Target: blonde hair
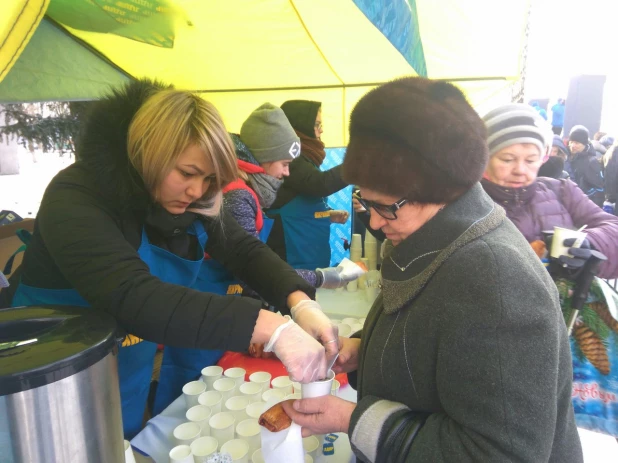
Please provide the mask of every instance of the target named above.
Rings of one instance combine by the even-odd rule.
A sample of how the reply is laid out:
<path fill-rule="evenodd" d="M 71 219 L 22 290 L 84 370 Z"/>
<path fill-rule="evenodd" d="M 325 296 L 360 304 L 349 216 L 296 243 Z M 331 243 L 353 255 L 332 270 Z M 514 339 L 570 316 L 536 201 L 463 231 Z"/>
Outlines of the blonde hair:
<path fill-rule="evenodd" d="M 215 177 L 206 193 L 187 210 L 211 217 L 218 216 L 222 202 L 222 187 L 237 178 L 237 165 L 233 144 L 218 111 L 212 104 L 193 93 L 171 89 L 159 90 L 148 98 L 135 115 L 130 125 L 128 133 L 128 151 L 130 162 L 142 178 L 147 189 L 156 201 L 158 196 L 158 190 L 164 179 L 174 168 L 179 155 L 191 145 L 197 144 L 213 164 Z"/>

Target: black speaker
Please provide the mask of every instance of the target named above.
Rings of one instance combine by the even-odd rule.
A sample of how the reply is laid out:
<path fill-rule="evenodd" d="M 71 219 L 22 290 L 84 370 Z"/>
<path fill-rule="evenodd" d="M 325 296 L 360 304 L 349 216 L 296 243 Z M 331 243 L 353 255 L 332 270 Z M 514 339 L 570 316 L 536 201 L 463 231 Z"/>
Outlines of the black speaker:
<path fill-rule="evenodd" d="M 599 130 L 601 121 L 604 87 L 607 76 L 593 75 L 582 75 L 571 78 L 568 93 L 566 100 L 564 126 L 563 134 L 566 138 L 574 125 L 583 125 L 589 130 L 590 138 Z"/>

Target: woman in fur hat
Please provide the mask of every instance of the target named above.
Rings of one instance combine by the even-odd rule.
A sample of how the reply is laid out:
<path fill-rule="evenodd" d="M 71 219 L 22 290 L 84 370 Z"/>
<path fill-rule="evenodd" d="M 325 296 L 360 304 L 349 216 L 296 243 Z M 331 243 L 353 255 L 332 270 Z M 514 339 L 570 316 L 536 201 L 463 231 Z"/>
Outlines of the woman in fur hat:
<path fill-rule="evenodd" d="M 267 215 L 275 221 L 267 243 L 280 257 L 288 262 L 292 267 L 301 269 L 329 267 L 331 253 L 329 240 L 331 223 L 345 223 L 349 215 L 347 211 L 333 211 L 327 204 L 327 197 L 348 186 L 341 178 L 341 165 L 326 171 L 321 171 L 320 167 L 326 157 L 325 146 L 320 139 L 323 130 L 321 110 L 321 103 L 307 100 L 292 100 L 282 103 L 281 108 L 300 139 L 301 149 L 300 153 L 289 166 L 289 176 L 285 178 L 273 204 L 266 211 Z"/>
<path fill-rule="evenodd" d="M 285 411 L 304 428 L 303 434 L 346 431 L 358 460 L 369 462 L 583 461 L 570 399 L 572 374 L 567 333 L 550 277 L 526 241 L 479 184 L 488 158 L 485 125 L 458 89 L 450 84 L 421 78 L 405 78 L 381 86 L 364 96 L 351 112 L 350 141 L 343 167 L 344 179 L 359 186 L 361 201 L 371 214 L 371 227 L 385 232 L 388 246 L 381 270 L 383 287 L 362 328 L 352 339 L 342 339 L 336 370 L 349 372 L 358 392 L 357 404 L 333 396 L 284 402 Z"/>
<path fill-rule="evenodd" d="M 126 332 L 132 334 L 120 350 L 118 361 L 125 436 L 130 438 L 140 430 L 148 393 L 157 343 L 188 348 L 246 351 L 250 343 L 266 343 L 298 381 L 310 381 L 326 374 L 325 346 L 331 355 L 337 350 L 337 331 L 313 301 L 309 301 L 315 290 L 257 239 L 247 234 L 230 216 L 220 213 L 223 186 L 236 178 L 234 148 L 217 109 L 197 95 L 160 86 L 146 80 L 131 83 L 94 104 L 77 147 L 77 162 L 55 176 L 45 193 L 22 265 L 11 277 L 11 286 L 2 292 L 3 299 L 11 306 L 50 304 L 90 307 L 111 313 Z M 204 265 L 205 252 L 259 292 L 269 303 L 289 310 L 295 322 L 263 309 L 260 301 L 248 298 L 225 296 L 195 282 Z"/>

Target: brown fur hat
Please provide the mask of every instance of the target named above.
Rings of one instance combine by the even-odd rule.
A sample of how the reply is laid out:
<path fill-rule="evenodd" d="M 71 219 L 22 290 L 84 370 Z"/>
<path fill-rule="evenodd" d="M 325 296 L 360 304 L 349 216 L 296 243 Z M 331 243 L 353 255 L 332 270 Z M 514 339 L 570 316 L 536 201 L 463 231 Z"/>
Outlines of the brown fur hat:
<path fill-rule="evenodd" d="M 419 203 L 448 203 L 461 195 L 481 179 L 488 160 L 485 124 L 457 87 L 445 82 L 416 77 L 407 77 L 390 82 L 371 91 L 360 100 L 352 111 L 350 122 L 350 139 L 343 165 L 343 177 L 349 183 Z"/>

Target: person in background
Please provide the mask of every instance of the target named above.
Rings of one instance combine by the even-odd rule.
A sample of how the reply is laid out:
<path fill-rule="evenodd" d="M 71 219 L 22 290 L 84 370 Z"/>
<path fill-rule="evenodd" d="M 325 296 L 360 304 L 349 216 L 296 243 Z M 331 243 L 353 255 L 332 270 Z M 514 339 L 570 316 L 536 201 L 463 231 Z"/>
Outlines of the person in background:
<path fill-rule="evenodd" d="M 349 144 L 343 166 L 344 179 L 360 187 L 360 201 L 371 214 L 371 226 L 387 234 L 388 253 L 381 266 L 383 290 L 371 309 L 362 331 L 353 338 L 343 338 L 335 371 L 347 371 L 358 392 L 357 404 L 332 396 L 282 402 L 285 410 L 303 429 L 303 435 L 346 431 L 357 459 L 366 462 L 565 462 L 576 463 L 584 461 L 571 403 L 572 375 L 568 336 L 551 278 L 524 238 L 479 185 L 488 158 L 485 125 L 458 88 L 448 83 L 415 77 L 399 79 L 376 88 L 361 98 L 351 114 Z"/>
<path fill-rule="evenodd" d="M 616 202 L 618 198 L 618 145 L 614 144 L 609 147 L 604 157 L 605 173 L 605 201 L 603 207 L 605 211 L 612 214 L 616 214 Z"/>
<path fill-rule="evenodd" d="M 289 167 L 289 176 L 285 178 L 272 205 L 265 211 L 268 217 L 274 219 L 273 229 L 267 243 L 278 255 L 293 267 L 299 269 L 323 268 L 329 266 L 331 253 L 329 240 L 331 223 L 345 223 L 349 215 L 348 211 L 332 211 L 327 204 L 327 197 L 348 186 L 341 178 L 341 165 L 326 171 L 321 171 L 320 167 L 326 156 L 324 143 L 320 140 L 323 131 L 321 103 L 313 101 L 299 100 L 291 100 L 283 103 L 281 107 L 300 140 L 300 150 Z"/>
<path fill-rule="evenodd" d="M 565 164 L 568 158 L 568 149 L 564 144 L 560 137 L 554 134 L 553 138 L 552 145 L 549 157 L 541 166 L 538 173 L 538 177 L 548 177 L 558 179 L 565 179 L 569 178 L 569 173 L 565 168 Z"/>
<path fill-rule="evenodd" d="M 604 183 L 603 179 L 602 166 L 597 157 L 596 151 L 590 142 L 588 129 L 581 125 L 576 125 L 570 130 L 569 137 L 568 146 L 571 152 L 571 156 L 569 162 L 571 170 L 570 174 L 571 178 L 592 201 L 601 208 L 604 200 Z"/>
<path fill-rule="evenodd" d="M 587 246 L 606 255 L 609 259 L 600 266 L 599 276 L 605 278 L 618 278 L 618 219 L 606 213 L 589 200 L 579 187 L 569 180 L 558 180 L 547 178 L 537 178 L 542 156 L 546 149 L 547 143 L 542 120 L 534 110 L 524 104 L 511 104 L 497 108 L 485 115 L 484 120 L 487 126 L 490 157 L 482 183 L 484 189 L 494 201 L 505 209 L 508 217 L 529 242 L 543 239 L 543 231 L 553 230 L 555 226 L 574 229 L 587 225 Z M 576 131 L 575 138 L 580 136 Z"/>
<path fill-rule="evenodd" d="M 538 102 L 535 101 L 531 103 L 531 106 L 540 114 L 543 119 L 547 120 L 547 113 L 545 109 L 541 107 L 540 106 Z"/>
<path fill-rule="evenodd" d="M 552 113 L 552 121 L 551 119 L 552 130 L 555 135 L 560 135 L 563 129 L 564 123 L 565 105 L 565 101 L 563 98 L 559 98 L 556 104 L 553 105 L 551 109 Z"/>
<path fill-rule="evenodd" d="M 80 306 L 87 310 L 101 310 L 113 315 L 127 336 L 118 354 L 118 364 L 124 433 L 130 440 L 141 428 L 158 343 L 176 347 L 246 351 L 251 343 L 268 343 L 290 372 L 298 381 L 308 382 L 325 375 L 327 358 L 337 352 L 337 331 L 313 300 L 314 288 L 256 238 L 247 234 L 228 214 L 220 213 L 222 187 L 237 177 L 233 146 L 217 109 L 198 95 L 165 87 L 160 84 L 145 80 L 132 82 L 94 103 L 77 145 L 77 161 L 56 175 L 46 190 L 22 264 L 12 275 L 10 287 L 1 290 L 0 299 L 14 307 L 44 304 Z M 261 301 L 248 298 L 225 296 L 194 286 L 203 264 L 205 252 L 263 295 L 266 300 L 290 313 L 295 321 L 263 309 Z"/>

